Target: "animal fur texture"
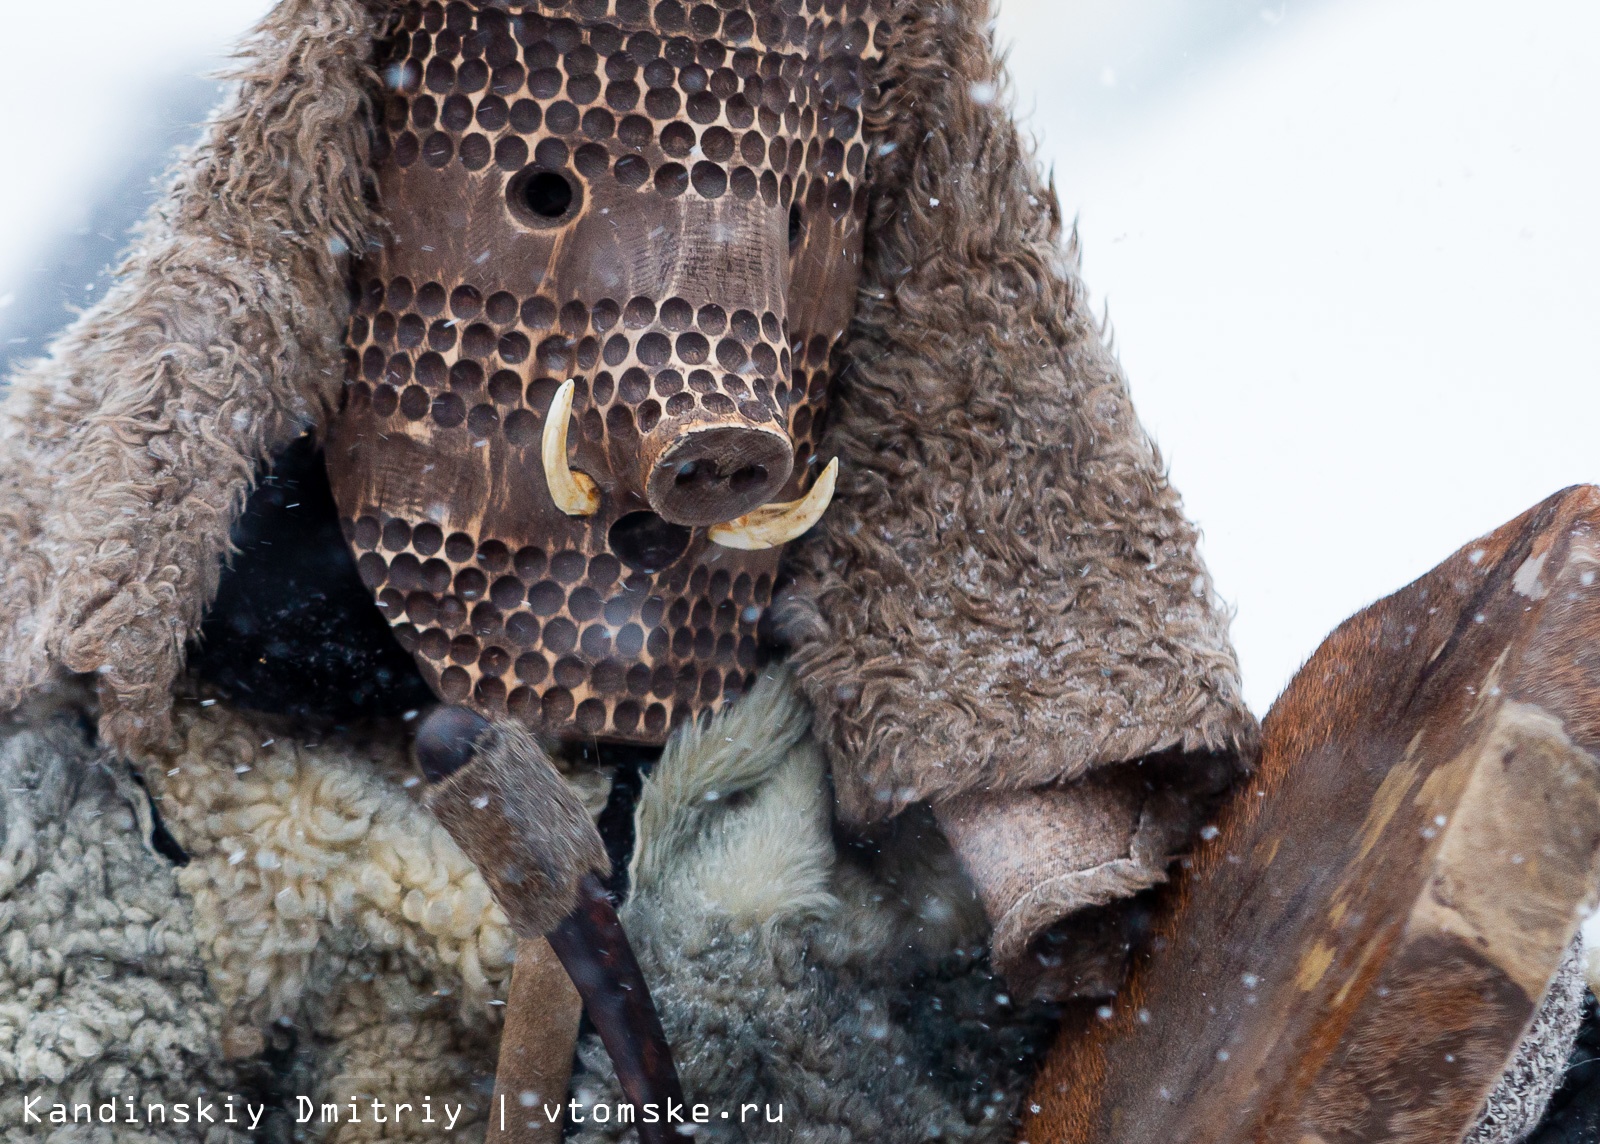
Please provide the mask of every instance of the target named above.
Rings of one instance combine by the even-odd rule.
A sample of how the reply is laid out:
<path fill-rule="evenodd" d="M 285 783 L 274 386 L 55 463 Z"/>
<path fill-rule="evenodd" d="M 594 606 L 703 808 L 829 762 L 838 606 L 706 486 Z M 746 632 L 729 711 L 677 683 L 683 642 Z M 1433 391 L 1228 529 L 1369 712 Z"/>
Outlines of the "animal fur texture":
<path fill-rule="evenodd" d="M 1246 759 L 1255 740 L 1219 604 L 1157 453 L 1134 417 L 1125 383 L 1085 302 L 1072 249 L 1061 249 L 1060 209 L 1009 118 L 985 0 L 900 0 L 889 17 L 885 72 L 867 110 L 871 203 L 859 313 L 844 350 L 825 451 L 842 459 L 839 493 L 820 529 L 792 555 L 793 584 L 776 608 L 831 761 L 841 812 L 854 823 L 883 819 L 911 804 L 1038 788 L 1171 748 L 1202 758 Z M 322 424 L 337 393 L 349 261 L 382 227 L 366 198 L 379 0 L 282 0 L 247 46 L 237 92 L 177 174 L 109 294 L 12 383 L 0 424 L 0 708 L 63 670 L 95 674 L 107 741 L 133 755 L 162 739 L 184 650 L 214 593 L 231 526 L 258 465 L 303 428 Z M 1020 936 L 1001 952 L 1014 962 L 1056 917 L 1002 895 L 988 904 L 993 921 Z M 1019 854 L 1042 886 L 1085 873 L 1062 855 Z M 1100 879 L 1088 897 L 1158 881 L 1166 852 L 1151 856 L 1134 879 Z M 1084 896 L 1049 892 L 1024 884 L 1017 893 L 1036 905 Z"/>
<path fill-rule="evenodd" d="M 233 96 L 209 123 L 203 142 L 177 167 L 169 192 L 146 220 L 111 290 L 52 344 L 49 357 L 15 375 L 0 413 L 0 653 L 0 711 L 61 670 L 97 673 L 103 736 L 126 752 L 161 741 L 184 649 L 215 593 L 232 526 L 260 464 L 307 426 L 324 420 L 340 390 L 340 333 L 349 308 L 344 281 L 349 251 L 362 249 L 377 225 L 366 198 L 373 15 L 359 0 L 282 0 L 246 45 Z"/>
<path fill-rule="evenodd" d="M 519 724 L 505 719 L 490 727 L 479 741 L 472 761 L 428 791 L 424 803 L 484 877 L 519 938 L 538 938 L 554 929 L 576 906 L 580 878 L 591 872 L 603 878 L 610 873 L 610 862 L 594 821 L 529 731 Z"/>
<path fill-rule="evenodd" d="M 1013 1004 L 981 959 L 982 913 L 937 831 L 903 822 L 901 838 L 841 847 L 835 841 L 822 751 L 807 732 L 810 714 L 781 672 L 773 672 L 737 706 L 674 738 L 639 798 L 632 898 L 621 913 L 675 1050 L 687 1100 L 715 1110 L 696 1138 L 714 1141 L 1007 1140 L 1013 1130 L 1012 1112 L 1047 1021 L 1040 1011 Z M 575 1080 L 582 1144 L 627 1138 L 632 1132 L 593 1122 L 583 1109 L 624 1100 L 602 1048 L 591 1035 L 579 1049 L 584 1071 Z M 753 1103 L 762 1110 L 740 1125 L 740 1106 Z M 782 1126 L 767 1121 L 782 1106 Z"/>
<path fill-rule="evenodd" d="M 1039 175 L 1002 98 L 1006 80 L 989 35 L 989 0 L 901 4 L 882 79 L 883 96 L 868 116 L 874 186 L 858 312 L 848 342 L 849 367 L 836 384 L 824 448 L 842 461 L 835 501 L 820 527 L 791 557 L 797 580 L 781 605 L 797 671 L 830 751 L 842 813 L 853 821 L 879 819 L 917 800 L 1044 785 L 1172 747 L 1248 755 L 1257 730 L 1242 703 L 1225 617 L 1156 450 L 1134 416 L 1125 381 L 1088 307 L 1073 247 L 1061 248 L 1060 204 Z"/>
<path fill-rule="evenodd" d="M 113 1104 L 192 1103 L 198 1096 L 219 1102 L 246 1089 L 222 1050 L 221 1008 L 210 989 L 188 906 L 177 890 L 173 867 L 142 841 L 133 805 L 98 756 L 77 712 L 57 708 L 0 730 L 0 806 L 4 831 L 0 851 L 0 1138 L 10 1144 L 46 1139 L 85 1144 L 244 1144 L 244 1135 L 224 1126 L 172 1128 L 158 1134 L 124 1125 L 53 1129 L 47 1118 L 53 1104 Z M 42 1124 L 27 1119 L 29 1099 Z"/>
<path fill-rule="evenodd" d="M 21 1124 L 20 1101 L 181 1100 L 226 1091 L 273 1104 L 263 1142 L 293 1140 L 293 1098 L 408 1100 L 420 1092 L 467 1107 L 460 1138 L 476 1139 L 491 1112 L 485 1099 L 497 1052 L 495 1026 L 515 946 L 504 917 L 474 869 L 418 801 L 403 737 L 390 731 L 295 739 L 289 723 L 180 698 L 171 735 L 143 773 L 165 826 L 189 854 L 181 869 L 150 850 L 147 801 L 92 744 L 78 707 L 34 708 L 0 735 L 0 1140 L 39 1140 Z M 981 957 L 985 918 L 957 862 L 925 813 L 909 813 L 878 832 L 840 834 L 805 704 L 778 672 L 735 709 L 673 742 L 641 798 L 632 900 L 622 913 L 677 1052 L 691 1101 L 784 1104 L 784 1125 L 744 1129 L 753 1140 L 923 1140 L 923 1129 L 962 1140 L 1007 1140 L 1013 1104 L 1047 1024 L 1009 1000 Z M 1550 1000 L 1488 1111 L 1494 1125 L 1472 1144 L 1497 1144 L 1543 1100 L 1535 1090 L 1553 1079 L 1569 1019 Z M 61 1144 L 243 1144 L 224 1130 L 96 1128 Z M 437 1128 L 367 1121 L 308 1127 L 317 1144 L 436 1141 Z M 603 1050 L 589 1039 L 573 1096 L 587 1104 L 618 1097 Z M 592 815 L 605 803 L 606 776 L 580 771 L 568 774 Z M 577 1128 L 585 1144 L 618 1134 L 591 1123 Z M 712 1139 L 738 1138 L 738 1128 L 711 1125 Z"/>

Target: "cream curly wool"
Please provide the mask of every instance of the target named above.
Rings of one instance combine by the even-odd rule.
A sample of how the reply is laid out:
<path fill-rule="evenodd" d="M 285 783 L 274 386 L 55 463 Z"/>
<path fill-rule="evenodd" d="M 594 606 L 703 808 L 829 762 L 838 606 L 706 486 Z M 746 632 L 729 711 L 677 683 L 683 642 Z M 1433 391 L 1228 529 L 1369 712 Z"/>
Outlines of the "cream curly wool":
<path fill-rule="evenodd" d="M 4 841 L 0 856 L 0 1142 L 48 1141 L 58 1144 L 244 1144 L 244 1135 L 223 1125 L 134 1127 L 123 1123 L 52 1127 L 47 1117 L 52 1103 L 127 1106 L 191 1104 L 197 1097 L 217 1101 L 240 1092 L 239 1078 L 223 1060 L 219 1044 L 220 1011 L 206 984 L 203 959 L 171 865 L 142 843 L 134 811 L 96 759 L 80 720 L 66 712 L 23 727 L 0 731 L 0 804 L 4 813 Z M 32 1097 L 43 1125 L 25 1119 L 24 1105 Z"/>
<path fill-rule="evenodd" d="M 176 879 L 192 903 L 196 938 L 223 1011 L 225 1048 L 239 1058 L 261 1051 L 271 1022 L 286 1022 L 328 1048 L 311 1061 L 306 1079 L 319 1102 L 364 1093 L 386 1100 L 427 1094 L 468 1104 L 468 1123 L 482 1118 L 487 1100 L 473 1085 L 492 1073 L 498 1016 L 490 1001 L 504 998 L 515 954 L 515 941 L 480 876 L 414 796 L 415 774 L 399 734 L 334 737 L 312 744 L 280 722 L 182 699 L 174 709 L 174 735 L 165 750 L 146 759 L 143 773 L 171 833 L 192 859 Z M 421 1125 L 384 1126 L 341 1124 L 329 1141 L 429 1139 Z M 592 771 L 573 777 L 592 812 L 603 806 L 609 777 Z"/>

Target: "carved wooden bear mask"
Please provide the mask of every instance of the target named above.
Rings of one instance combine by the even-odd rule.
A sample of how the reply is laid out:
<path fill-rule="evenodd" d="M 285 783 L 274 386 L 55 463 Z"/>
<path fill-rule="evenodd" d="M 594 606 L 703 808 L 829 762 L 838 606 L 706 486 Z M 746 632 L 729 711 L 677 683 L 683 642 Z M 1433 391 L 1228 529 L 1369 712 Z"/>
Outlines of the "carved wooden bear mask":
<path fill-rule="evenodd" d="M 755 680 L 757 623 L 770 601 L 782 545 L 822 513 L 834 476 L 817 452 L 833 352 L 852 316 L 866 209 L 862 111 L 879 45 L 866 0 L 731 0 L 687 6 L 672 0 L 580 0 L 505 7 L 456 2 L 400 5 L 381 65 L 388 93 L 374 161 L 389 240 L 359 266 L 344 407 L 329 431 L 331 486 L 365 583 L 441 698 L 521 719 L 554 734 L 660 743 L 677 724 L 742 692 Z"/>

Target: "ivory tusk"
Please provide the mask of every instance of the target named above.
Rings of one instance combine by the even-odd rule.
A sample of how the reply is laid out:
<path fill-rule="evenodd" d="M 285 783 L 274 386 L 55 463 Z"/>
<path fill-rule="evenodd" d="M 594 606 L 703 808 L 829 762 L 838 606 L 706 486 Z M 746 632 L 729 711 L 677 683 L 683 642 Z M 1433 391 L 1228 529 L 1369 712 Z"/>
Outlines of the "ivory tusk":
<path fill-rule="evenodd" d="M 708 533 L 710 539 L 718 545 L 741 550 L 761 550 L 779 546 L 797 538 L 818 522 L 830 503 L 834 492 L 838 468 L 838 458 L 833 458 L 807 493 L 799 499 L 791 502 L 767 504 L 731 521 L 712 526 Z"/>
<path fill-rule="evenodd" d="M 599 510 L 600 496 L 596 484 L 587 474 L 571 469 L 567 459 L 567 443 L 574 389 L 573 379 L 567 379 L 558 389 L 552 400 L 546 417 L 542 438 L 542 462 L 550 494 L 557 507 L 568 516 L 588 516 Z"/>

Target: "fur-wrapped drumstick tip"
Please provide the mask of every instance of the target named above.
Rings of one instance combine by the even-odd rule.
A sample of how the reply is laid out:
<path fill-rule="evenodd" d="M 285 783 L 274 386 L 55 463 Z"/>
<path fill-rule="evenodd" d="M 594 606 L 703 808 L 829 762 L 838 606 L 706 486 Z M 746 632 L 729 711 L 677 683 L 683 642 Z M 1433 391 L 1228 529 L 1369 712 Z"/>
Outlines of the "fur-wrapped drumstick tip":
<path fill-rule="evenodd" d="M 683 1094 L 670 1049 L 648 989 L 602 881 L 610 866 L 602 840 L 584 807 L 527 728 L 513 721 L 492 722 L 464 707 L 436 708 L 420 725 L 415 743 L 416 761 L 430 784 L 423 801 L 479 870 L 519 938 L 545 937 L 571 978 L 610 1056 L 627 1097 L 638 1106 L 682 1104 Z M 641 1144 L 663 1144 L 676 1136 L 666 1125 L 639 1124 Z"/>

